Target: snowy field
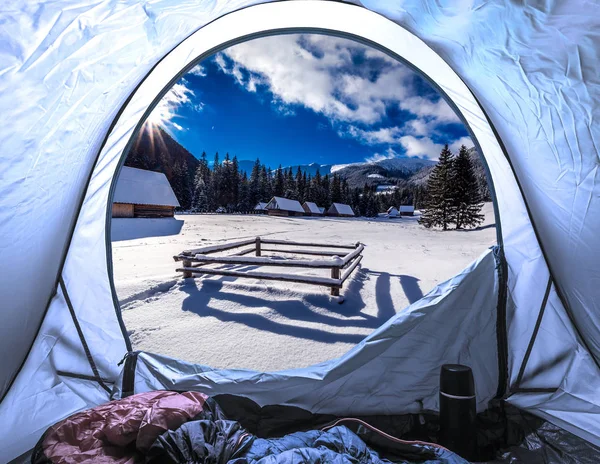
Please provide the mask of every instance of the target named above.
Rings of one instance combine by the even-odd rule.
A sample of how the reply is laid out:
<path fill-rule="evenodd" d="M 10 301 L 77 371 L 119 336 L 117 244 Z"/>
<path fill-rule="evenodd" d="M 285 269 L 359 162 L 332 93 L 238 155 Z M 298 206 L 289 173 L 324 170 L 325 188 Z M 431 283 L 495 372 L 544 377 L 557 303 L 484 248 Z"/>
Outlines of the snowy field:
<path fill-rule="evenodd" d="M 270 371 L 306 366 L 341 355 L 392 316 L 428 292 L 437 284 L 453 276 L 496 242 L 492 204 L 485 204 L 486 222 L 477 230 L 444 232 L 426 229 L 419 225 L 416 217 L 399 219 L 325 218 L 282 218 L 252 215 L 181 215 L 171 219 L 112 219 L 114 277 L 125 323 L 135 349 L 149 351 L 215 367 L 242 368 Z M 258 236 L 299 241 L 350 244 L 360 241 L 366 245 L 363 261 L 341 290 L 343 304 L 329 296 L 329 288 L 272 281 L 211 276 L 183 280 L 175 271 L 177 265 L 171 257 L 184 250 L 231 240 L 251 238 Z M 261 271 L 282 272 L 281 268 L 260 267 Z M 330 271 L 322 269 L 311 273 L 328 277 Z"/>

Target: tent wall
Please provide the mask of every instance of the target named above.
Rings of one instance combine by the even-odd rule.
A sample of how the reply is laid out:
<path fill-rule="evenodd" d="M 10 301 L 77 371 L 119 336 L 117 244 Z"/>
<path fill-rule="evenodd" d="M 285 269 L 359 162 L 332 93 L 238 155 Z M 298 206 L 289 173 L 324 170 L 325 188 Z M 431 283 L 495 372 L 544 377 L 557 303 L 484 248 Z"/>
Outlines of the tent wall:
<path fill-rule="evenodd" d="M 600 58 L 600 3 L 583 0 L 519 3 L 479 1 L 469 2 L 407 0 L 399 3 L 364 0 L 363 5 L 388 17 L 422 38 L 452 66 L 475 94 L 485 109 L 506 149 L 527 200 L 541 242 L 558 288 L 568 304 L 573 321 L 596 359 L 600 359 L 600 248 L 598 242 L 600 211 L 600 76 L 597 71 Z"/>
<path fill-rule="evenodd" d="M 540 329 L 528 362 L 524 385 L 555 387 L 554 382 L 564 374 L 559 390 L 549 396 L 521 393 L 513 399 L 577 432 L 600 436 L 597 416 L 560 412 L 595 402 L 589 397 L 599 387 L 595 360 L 600 352 L 600 247 L 596 246 L 600 220 L 600 193 L 597 125 L 600 95 L 597 72 L 600 5 L 578 0 L 559 5 L 548 3 L 525 6 L 497 1 L 460 3 L 407 0 L 401 3 L 364 1 L 378 15 L 360 7 L 331 2 L 281 2 L 249 8 L 202 26 L 253 1 L 203 2 L 180 0 L 105 2 L 46 2 L 33 0 L 2 11 L 0 88 L 6 124 L 1 126 L 0 234 L 6 243 L 1 247 L 0 295 L 4 319 L 0 331 L 0 352 L 9 354 L 0 366 L 0 388 L 6 395 L 0 406 L 0 423 L 7 424 L 0 437 L 0 458 L 15 457 L 34 441 L 43 428 L 75 409 L 106 400 L 97 382 L 64 380 L 56 375 L 62 369 L 89 374 L 90 367 L 64 297 L 55 284 L 62 275 L 75 313 L 101 376 L 113 381 L 118 373 L 117 363 L 128 347 L 111 289 L 106 216 L 110 209 L 110 189 L 128 141 L 156 98 L 173 82 L 173 73 L 193 65 L 196 59 L 226 43 L 268 31 L 305 28 L 334 31 L 378 43 L 409 62 L 440 85 L 469 126 L 486 160 L 496 189 L 507 268 L 507 326 L 508 382 L 516 382 L 551 277 L 537 235 L 552 268 L 554 283 L 547 300 L 551 303 L 540 328 L 552 320 L 564 322 L 562 329 Z M 464 82 L 472 89 L 503 140 L 510 158 L 506 158 L 488 121 Z M 528 203 L 535 230 L 513 172 L 513 166 Z M 542 348 L 554 338 L 558 346 L 547 355 Z M 585 374 L 588 391 L 574 381 Z M 535 367 L 552 375 L 534 378 Z M 556 356 L 561 360 L 553 369 L 546 368 Z M 569 306 L 568 314 L 558 297 L 558 291 Z"/>
<path fill-rule="evenodd" d="M 273 373 L 262 373 L 244 370 L 213 369 L 148 353 L 139 354 L 135 367 L 136 371 L 133 391 L 137 393 L 159 389 L 198 390 L 212 394 L 230 393 L 249 397 L 260 405 L 279 404 L 293 405 L 318 413 L 329 413 L 337 415 L 397 414 L 439 409 L 439 373 L 441 364 L 458 362 L 471 366 L 476 380 L 477 407 L 479 411 L 486 409 L 488 401 L 494 397 L 498 382 L 495 315 L 498 286 L 496 264 L 493 251 L 488 249 L 481 257 L 455 277 L 439 285 L 423 298 L 395 316 L 343 356 L 311 367 Z"/>

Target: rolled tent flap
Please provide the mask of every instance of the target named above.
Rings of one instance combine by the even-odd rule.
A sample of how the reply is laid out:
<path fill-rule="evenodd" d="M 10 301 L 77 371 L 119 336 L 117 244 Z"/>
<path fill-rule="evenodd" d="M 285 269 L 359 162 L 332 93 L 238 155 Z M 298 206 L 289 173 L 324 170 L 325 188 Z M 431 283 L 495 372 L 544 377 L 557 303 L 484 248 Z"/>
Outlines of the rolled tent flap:
<path fill-rule="evenodd" d="M 487 408 L 488 401 L 495 396 L 498 382 L 498 359 L 496 339 L 496 312 L 498 285 L 496 265 L 493 250 L 488 250 L 475 262 L 458 275 L 438 286 L 423 298 L 395 316 L 343 356 L 311 367 L 273 373 L 262 373 L 244 370 L 214 369 L 177 360 L 164 356 L 142 352 L 137 355 L 133 392 L 138 393 L 157 389 L 196 390 L 212 395 L 228 393 L 247 397 L 261 405 L 281 404 L 297 406 L 312 412 L 340 415 L 397 414 L 427 410 L 438 410 L 439 371 L 441 364 L 458 363 L 471 366 L 476 380 L 477 408 L 481 411 Z M 123 382 L 124 371 L 116 384 L 118 390 Z"/>

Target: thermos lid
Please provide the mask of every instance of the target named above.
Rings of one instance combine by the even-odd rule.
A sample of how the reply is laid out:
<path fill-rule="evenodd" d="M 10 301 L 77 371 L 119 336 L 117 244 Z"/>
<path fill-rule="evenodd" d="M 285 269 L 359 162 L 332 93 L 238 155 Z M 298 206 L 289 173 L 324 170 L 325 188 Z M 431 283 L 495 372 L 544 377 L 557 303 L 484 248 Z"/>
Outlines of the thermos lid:
<path fill-rule="evenodd" d="M 471 397 L 475 395 L 474 379 L 471 368 L 467 366 L 458 364 L 446 364 L 441 366 L 440 379 L 440 391 L 446 394 L 461 397 Z"/>

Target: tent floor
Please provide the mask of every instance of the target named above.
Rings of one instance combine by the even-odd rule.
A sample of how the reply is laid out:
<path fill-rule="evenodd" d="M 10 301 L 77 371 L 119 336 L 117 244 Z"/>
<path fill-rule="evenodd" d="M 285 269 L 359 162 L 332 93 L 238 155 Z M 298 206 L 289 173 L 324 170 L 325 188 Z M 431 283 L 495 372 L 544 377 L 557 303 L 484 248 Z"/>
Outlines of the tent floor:
<path fill-rule="evenodd" d="M 478 447 L 479 455 L 474 462 L 492 464 L 568 464 L 595 464 L 600 462 L 600 448 L 546 421 L 503 402 L 497 402 L 492 408 L 478 415 Z M 331 415 L 313 414 L 300 408 L 287 406 L 269 406 L 261 407 L 247 398 L 231 395 L 219 395 L 214 397 L 225 413 L 230 419 L 239 421 L 244 428 L 260 437 L 275 437 L 298 431 L 319 428 L 340 418 Z M 392 435 L 404 439 L 437 442 L 438 436 L 438 417 L 434 414 L 408 414 L 400 416 L 363 416 L 359 418 Z M 385 450 L 377 439 L 379 435 L 373 434 L 364 441 L 386 458 Z M 31 462 L 32 449 L 8 464 L 25 464 Z M 357 426 L 347 423 L 348 427 L 356 431 Z"/>

